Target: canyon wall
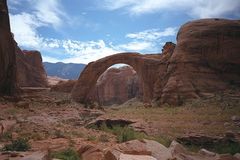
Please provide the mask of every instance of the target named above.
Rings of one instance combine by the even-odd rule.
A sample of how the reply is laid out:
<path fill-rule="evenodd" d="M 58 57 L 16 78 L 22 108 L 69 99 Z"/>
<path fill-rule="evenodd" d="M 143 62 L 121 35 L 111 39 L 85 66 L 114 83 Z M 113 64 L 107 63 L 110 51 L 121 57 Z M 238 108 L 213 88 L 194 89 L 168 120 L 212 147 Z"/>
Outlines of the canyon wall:
<path fill-rule="evenodd" d="M 16 94 L 17 89 L 16 76 L 16 60 L 14 42 L 10 29 L 9 17 L 8 12 L 7 4 L 6 0 L 1 0 L 0 3 L 0 95 L 12 95 Z"/>

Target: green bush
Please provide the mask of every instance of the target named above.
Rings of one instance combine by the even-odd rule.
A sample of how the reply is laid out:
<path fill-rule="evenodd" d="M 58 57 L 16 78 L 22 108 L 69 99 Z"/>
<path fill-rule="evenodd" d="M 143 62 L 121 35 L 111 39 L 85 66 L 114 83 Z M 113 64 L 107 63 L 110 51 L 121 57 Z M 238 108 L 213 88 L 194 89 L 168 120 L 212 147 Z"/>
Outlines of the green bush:
<path fill-rule="evenodd" d="M 104 123 L 99 127 L 95 126 L 97 125 L 92 125 L 91 128 L 96 129 L 102 130 L 102 131 L 114 134 L 115 135 L 116 135 L 117 142 L 121 143 L 124 142 L 136 139 L 139 139 L 148 138 L 146 134 L 139 132 L 135 131 L 131 128 L 127 126 L 123 127 L 119 125 L 114 125 L 110 127 L 109 127 Z"/>
<path fill-rule="evenodd" d="M 11 144 L 6 144 L 2 150 L 5 151 L 26 151 L 30 149 L 31 147 L 27 139 L 23 138 L 18 138 L 17 140 L 13 140 Z"/>
<path fill-rule="evenodd" d="M 90 136 L 87 136 L 87 140 L 90 141 L 96 141 L 98 139 L 94 136 L 92 135 L 88 135 Z"/>
<path fill-rule="evenodd" d="M 55 158 L 63 160 L 80 160 L 80 158 L 77 152 L 74 150 L 70 148 L 57 152 L 52 153 L 51 156 L 53 158 Z"/>

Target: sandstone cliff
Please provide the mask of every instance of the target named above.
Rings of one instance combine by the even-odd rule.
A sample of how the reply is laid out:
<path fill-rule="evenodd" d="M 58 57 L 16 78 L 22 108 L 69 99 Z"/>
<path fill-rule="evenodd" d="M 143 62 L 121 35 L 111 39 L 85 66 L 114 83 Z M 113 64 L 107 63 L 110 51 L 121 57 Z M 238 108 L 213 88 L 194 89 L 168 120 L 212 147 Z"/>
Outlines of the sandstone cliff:
<path fill-rule="evenodd" d="M 15 52 L 14 41 L 11 34 L 10 29 L 8 10 L 6 0 L 1 0 L 0 3 L 0 95 L 14 95 L 16 92 L 17 85 L 16 84 L 16 61 Z"/>
<path fill-rule="evenodd" d="M 47 85 L 47 76 L 42 63 L 42 58 L 40 52 L 36 51 L 28 51 L 24 50 L 22 51 L 16 44 L 16 50 L 17 70 L 17 80 L 20 87 L 46 87 Z"/>
<path fill-rule="evenodd" d="M 190 99 L 201 98 L 206 98 L 229 89 L 232 87 L 238 89 L 240 86 L 240 21 L 235 20 L 215 19 L 204 19 L 202 20 L 198 20 L 186 23 L 180 29 L 177 36 L 177 45 L 171 57 L 168 62 L 166 73 L 162 72 L 162 67 L 159 68 L 159 77 L 156 83 L 155 94 L 156 98 L 162 103 L 167 103 L 180 104 Z"/>

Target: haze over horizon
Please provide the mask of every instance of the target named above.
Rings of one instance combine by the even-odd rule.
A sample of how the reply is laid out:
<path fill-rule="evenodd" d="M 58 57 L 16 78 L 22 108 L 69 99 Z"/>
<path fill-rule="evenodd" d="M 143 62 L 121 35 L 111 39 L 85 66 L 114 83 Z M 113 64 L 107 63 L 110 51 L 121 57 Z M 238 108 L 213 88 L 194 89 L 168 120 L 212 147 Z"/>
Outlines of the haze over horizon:
<path fill-rule="evenodd" d="M 97 59 L 120 52 L 130 51 L 144 53 L 160 53 L 163 45 L 168 41 L 176 42 L 176 34 L 180 26 L 188 21 L 201 18 L 217 18 L 240 19 L 240 0 L 194 0 L 120 0 L 116 1 L 110 0 L 102 0 L 101 2 L 97 0 L 72 0 L 70 4 L 69 1 L 57 0 L 8 0 L 10 16 L 11 29 L 18 44 L 23 49 L 32 49 L 40 51 L 45 62 L 49 62 L 82 63 L 86 64 Z"/>

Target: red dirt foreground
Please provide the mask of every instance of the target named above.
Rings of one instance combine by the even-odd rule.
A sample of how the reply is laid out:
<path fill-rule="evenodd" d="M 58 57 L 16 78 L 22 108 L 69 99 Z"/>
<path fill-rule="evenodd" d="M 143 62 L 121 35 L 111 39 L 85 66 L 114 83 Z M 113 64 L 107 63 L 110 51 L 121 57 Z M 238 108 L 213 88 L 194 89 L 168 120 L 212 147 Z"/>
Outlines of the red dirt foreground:
<path fill-rule="evenodd" d="M 124 63 L 130 65 L 136 71 L 143 86 L 143 101 L 148 102 L 155 101 L 159 104 L 165 103 L 177 105 L 180 105 L 187 100 L 210 97 L 218 93 L 229 89 L 232 87 L 239 89 L 240 85 L 240 21 L 236 20 L 216 19 L 204 19 L 185 23 L 180 29 L 177 36 L 177 43 L 176 48 L 173 43 L 166 43 L 162 54 L 154 55 L 144 55 L 137 53 L 121 53 L 106 57 L 88 64 L 80 76 L 77 83 L 72 91 L 72 98 L 76 101 L 82 103 L 89 103 L 90 92 L 93 90 L 96 83 L 101 74 L 108 68 L 113 65 L 119 63 Z"/>

